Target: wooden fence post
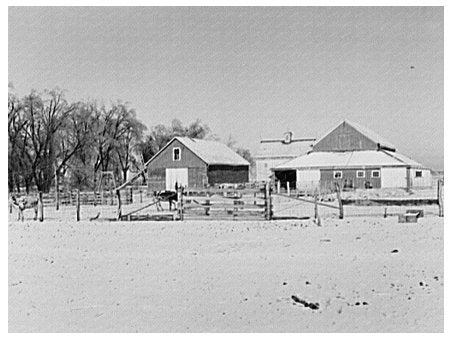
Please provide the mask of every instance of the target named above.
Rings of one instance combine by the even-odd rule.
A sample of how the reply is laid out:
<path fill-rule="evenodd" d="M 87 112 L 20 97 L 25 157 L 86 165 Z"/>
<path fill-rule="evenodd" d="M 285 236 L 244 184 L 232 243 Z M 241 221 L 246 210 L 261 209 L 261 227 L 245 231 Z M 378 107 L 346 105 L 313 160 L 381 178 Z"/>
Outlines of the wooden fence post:
<path fill-rule="evenodd" d="M 339 219 L 343 219 L 344 217 L 343 207 L 341 197 L 341 189 L 338 183 L 336 183 L 337 196 L 339 207 Z"/>
<path fill-rule="evenodd" d="M 272 190 L 270 184 L 269 185 L 269 211 L 270 215 L 269 219 L 272 220 L 273 218 L 273 213 L 272 196 Z"/>
<path fill-rule="evenodd" d="M 56 167 L 55 165 L 55 190 L 56 208 L 57 212 L 59 209 L 60 200 L 59 189 L 58 171 Z"/>
<path fill-rule="evenodd" d="M 76 194 L 76 220 L 77 222 L 80 221 L 80 191 L 78 188 Z"/>
<path fill-rule="evenodd" d="M 442 179 L 438 180 L 438 193 L 437 191 L 438 197 L 439 215 L 439 217 L 444 217 L 444 183 Z"/>
<path fill-rule="evenodd" d="M 39 221 L 42 222 L 44 221 L 44 214 L 43 199 L 43 195 L 41 191 L 38 194 L 38 203 L 39 217 Z"/>
<path fill-rule="evenodd" d="M 140 198 L 140 203 L 144 202 L 143 201 L 142 193 L 142 189 L 140 188 L 139 192 Z"/>
<path fill-rule="evenodd" d="M 121 198 L 120 194 L 120 190 L 116 190 L 117 197 L 118 201 L 117 216 L 117 220 L 120 221 L 121 219 L 122 213 Z"/>
<path fill-rule="evenodd" d="M 316 192 L 314 196 L 315 201 L 314 205 L 315 209 L 315 214 L 314 218 L 317 225 L 320 226 L 321 226 L 321 222 L 319 213 L 318 208 L 318 193 Z"/>
<path fill-rule="evenodd" d="M 270 183 L 266 182 L 265 187 L 265 194 L 264 199 L 265 197 L 265 216 L 266 220 L 269 220 L 270 213 L 269 208 L 269 184 Z"/>
<path fill-rule="evenodd" d="M 178 187 L 177 192 L 177 199 L 179 207 L 179 213 L 180 221 L 183 221 L 184 217 L 183 216 L 183 199 L 182 188 L 180 187 Z"/>
<path fill-rule="evenodd" d="M 266 213 L 266 219 L 268 220 L 272 220 L 273 215 L 272 210 L 271 191 L 271 187 L 270 182 L 267 182 L 265 186 L 265 195 Z"/>

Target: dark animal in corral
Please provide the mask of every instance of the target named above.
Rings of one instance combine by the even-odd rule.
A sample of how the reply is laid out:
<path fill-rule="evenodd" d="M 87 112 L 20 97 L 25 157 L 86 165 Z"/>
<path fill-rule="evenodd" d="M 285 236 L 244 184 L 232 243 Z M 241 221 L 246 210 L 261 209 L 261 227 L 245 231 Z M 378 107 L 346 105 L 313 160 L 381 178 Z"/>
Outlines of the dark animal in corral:
<path fill-rule="evenodd" d="M 168 201 L 169 205 L 169 209 L 171 212 L 173 204 L 176 209 L 176 203 L 178 200 L 177 192 L 164 190 L 166 191 L 164 191 L 154 192 L 154 196 L 161 201 Z M 156 204 L 158 212 L 159 211 L 163 211 L 163 209 L 160 203 Z"/>
<path fill-rule="evenodd" d="M 16 220 L 24 221 L 24 210 L 27 209 L 34 209 L 34 216 L 33 220 L 37 220 L 38 210 L 38 200 L 37 198 L 27 197 L 23 197 L 17 198 L 13 195 L 11 198 L 12 202 L 12 204 L 18 211 L 18 219 Z"/>

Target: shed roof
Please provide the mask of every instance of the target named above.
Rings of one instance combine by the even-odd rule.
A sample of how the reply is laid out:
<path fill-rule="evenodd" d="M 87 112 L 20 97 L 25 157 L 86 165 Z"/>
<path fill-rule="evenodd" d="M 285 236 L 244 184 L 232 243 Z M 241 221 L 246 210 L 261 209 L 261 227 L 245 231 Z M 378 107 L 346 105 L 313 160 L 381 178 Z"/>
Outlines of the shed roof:
<path fill-rule="evenodd" d="M 146 166 L 167 147 L 176 139 L 188 148 L 197 156 L 207 164 L 210 165 L 250 165 L 248 161 L 246 160 L 223 143 L 217 141 L 198 139 L 186 137 L 175 137 L 170 141 L 146 163 Z"/>
<path fill-rule="evenodd" d="M 394 152 L 373 150 L 371 151 L 359 151 L 337 152 L 314 152 L 304 155 L 280 165 L 275 168 L 276 170 L 289 169 L 318 168 L 345 168 L 368 167 L 376 166 L 379 167 L 399 167 L 408 166 L 422 168 L 424 166 L 408 157 Z"/>
<path fill-rule="evenodd" d="M 295 139 L 288 143 L 284 143 L 283 140 L 262 140 L 259 145 L 259 148 L 254 158 L 279 158 L 284 157 L 291 158 L 299 156 L 308 152 L 311 148 L 311 146 L 316 139 Z"/>

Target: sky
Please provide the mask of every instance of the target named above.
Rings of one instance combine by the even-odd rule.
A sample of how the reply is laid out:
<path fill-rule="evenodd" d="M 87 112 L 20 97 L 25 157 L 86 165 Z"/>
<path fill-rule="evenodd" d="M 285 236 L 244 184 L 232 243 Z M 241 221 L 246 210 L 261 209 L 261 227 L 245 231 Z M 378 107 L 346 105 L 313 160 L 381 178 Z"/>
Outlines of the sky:
<path fill-rule="evenodd" d="M 149 127 L 159 124 L 169 124 L 175 117 L 187 124 L 199 118 L 211 128 L 212 132 L 225 141 L 231 136 L 241 146 L 256 152 L 261 139 L 283 137 L 284 131 L 293 131 L 295 138 L 311 137 L 318 138 L 345 119 L 367 127 L 393 143 L 398 151 L 436 170 L 442 170 L 444 161 L 444 23 L 442 7 L 10 7 L 8 27 L 8 77 L 18 95 L 22 96 L 34 89 L 40 91 L 57 87 L 64 89 L 69 100 L 95 99 L 106 104 L 119 100 L 129 102 L 141 120 Z"/>

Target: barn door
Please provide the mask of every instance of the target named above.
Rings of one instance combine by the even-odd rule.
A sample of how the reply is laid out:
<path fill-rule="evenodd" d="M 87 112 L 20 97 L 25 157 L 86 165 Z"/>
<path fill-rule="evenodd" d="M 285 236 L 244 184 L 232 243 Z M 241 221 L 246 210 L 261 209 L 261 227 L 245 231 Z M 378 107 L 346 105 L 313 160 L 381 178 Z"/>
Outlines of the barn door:
<path fill-rule="evenodd" d="M 184 186 L 188 186 L 188 168 L 167 168 L 166 171 L 166 190 L 170 190 L 174 191 L 176 182 L 180 185 Z"/>

